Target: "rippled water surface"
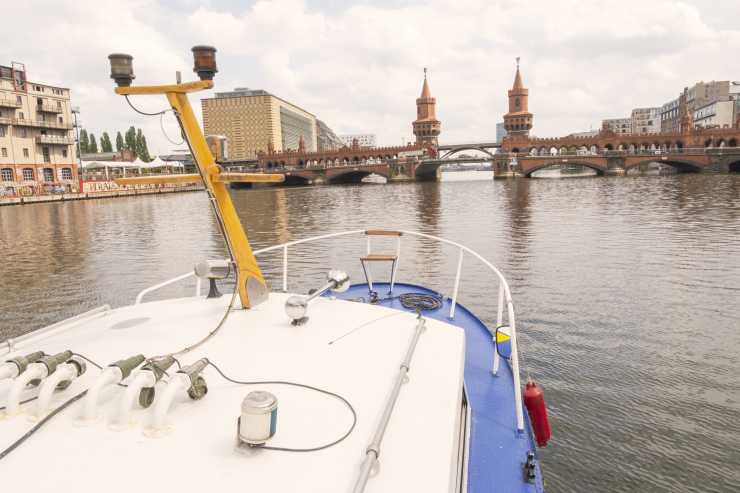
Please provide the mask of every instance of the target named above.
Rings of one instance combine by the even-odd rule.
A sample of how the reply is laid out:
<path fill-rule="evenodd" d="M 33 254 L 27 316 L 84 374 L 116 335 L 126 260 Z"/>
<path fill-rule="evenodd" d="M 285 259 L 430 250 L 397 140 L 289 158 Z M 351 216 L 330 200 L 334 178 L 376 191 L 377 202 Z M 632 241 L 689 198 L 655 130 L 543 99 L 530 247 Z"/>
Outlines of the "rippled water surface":
<path fill-rule="evenodd" d="M 565 179 L 561 180 L 465 181 L 458 172 L 452 182 L 272 189 L 234 192 L 235 203 L 257 248 L 317 234 L 371 226 L 412 229 L 460 241 L 499 265 L 511 284 L 518 313 L 523 367 L 545 386 L 555 437 L 543 455 L 548 491 L 731 492 L 740 488 L 740 175 L 682 175 L 658 177 Z M 0 280 L 0 340 L 105 303 L 116 306 L 131 303 L 140 289 L 188 271 L 197 259 L 225 255 L 222 243 L 202 192 L 0 208 Z M 330 265 L 347 269 L 356 280 L 362 278 L 358 258 L 365 246 L 356 239 L 312 244 L 291 252 L 291 290 L 317 286 Z M 457 253 L 452 249 L 409 239 L 403 245 L 400 280 L 418 280 L 449 295 L 451 291 Z M 495 316 L 495 291 L 492 279 L 471 259 L 465 259 L 460 300 L 490 322 Z M 265 269 L 279 287 L 280 255 L 266 257 Z M 158 296 L 190 295 L 192 283 L 164 289 Z"/>

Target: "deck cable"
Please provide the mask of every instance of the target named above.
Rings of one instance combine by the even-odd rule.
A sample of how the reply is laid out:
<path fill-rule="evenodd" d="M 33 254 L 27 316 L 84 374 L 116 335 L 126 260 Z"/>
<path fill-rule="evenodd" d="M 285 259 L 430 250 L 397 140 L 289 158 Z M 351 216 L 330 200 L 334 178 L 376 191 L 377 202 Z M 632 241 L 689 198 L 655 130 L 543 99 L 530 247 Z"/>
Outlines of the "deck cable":
<path fill-rule="evenodd" d="M 349 428 L 342 436 L 335 440 L 326 444 L 315 447 L 305 448 L 296 448 L 269 446 L 264 445 L 254 448 L 288 452 L 312 452 L 326 449 L 338 444 L 346 439 L 352 432 L 356 426 L 357 422 L 357 412 L 349 401 L 344 397 L 336 393 L 310 385 L 288 381 L 242 381 L 234 379 L 228 376 L 215 364 L 209 360 L 209 365 L 213 367 L 226 381 L 240 385 L 280 385 L 291 386 L 306 389 L 327 395 L 335 398 L 344 403 L 351 413 L 353 418 L 353 422 Z"/>
<path fill-rule="evenodd" d="M 64 403 L 56 408 L 37 423 L 27 432 L 21 437 L 0 453 L 0 461 L 22 444 L 33 435 L 45 424 L 55 416 L 75 402 L 79 400 L 87 394 L 88 390 L 84 390 L 78 394 L 64 402 Z"/>

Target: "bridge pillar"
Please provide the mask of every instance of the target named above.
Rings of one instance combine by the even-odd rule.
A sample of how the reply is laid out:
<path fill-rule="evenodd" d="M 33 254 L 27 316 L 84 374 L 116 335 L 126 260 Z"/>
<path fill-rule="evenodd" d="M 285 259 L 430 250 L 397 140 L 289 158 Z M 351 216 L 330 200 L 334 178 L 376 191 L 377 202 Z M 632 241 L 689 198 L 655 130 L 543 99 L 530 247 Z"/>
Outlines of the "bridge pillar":
<path fill-rule="evenodd" d="M 493 179 L 510 178 L 516 178 L 524 176 L 519 170 L 520 169 L 516 159 L 503 154 L 504 155 L 498 155 L 492 160 Z"/>
<path fill-rule="evenodd" d="M 605 171 L 605 175 L 619 176 L 623 176 L 626 174 L 625 167 L 625 162 L 624 157 L 620 156 L 612 156 L 606 158 L 607 170 Z"/>
<path fill-rule="evenodd" d="M 725 173 L 730 173 L 730 163 L 740 161 L 740 156 L 736 153 L 729 155 L 711 153 L 709 156 L 709 165 L 702 171 L 706 172 Z"/>

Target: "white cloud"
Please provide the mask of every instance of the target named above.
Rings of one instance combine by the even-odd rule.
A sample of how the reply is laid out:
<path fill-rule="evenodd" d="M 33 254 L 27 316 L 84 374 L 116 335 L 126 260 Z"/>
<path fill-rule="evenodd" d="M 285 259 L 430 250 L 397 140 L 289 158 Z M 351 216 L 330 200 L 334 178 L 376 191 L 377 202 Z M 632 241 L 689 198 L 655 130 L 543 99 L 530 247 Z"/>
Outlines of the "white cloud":
<path fill-rule="evenodd" d="M 513 57 L 522 56 L 523 75 L 530 90 L 530 108 L 535 114 L 535 132 L 543 137 L 596 127 L 602 118 L 627 114 L 632 107 L 661 104 L 675 97 L 682 87 L 698 80 L 739 78 L 740 61 L 734 55 L 740 47 L 740 32 L 728 19 L 740 15 L 738 2 L 669 1 L 605 0 L 501 1 L 481 0 L 414 2 L 255 1 L 247 5 L 238 1 L 214 0 L 207 2 L 156 0 L 78 2 L 37 0 L 4 6 L 4 17 L 17 20 L 5 25 L 4 42 L 0 48 L 0 62 L 25 61 L 32 79 L 72 87 L 74 103 L 81 106 L 84 122 L 94 132 L 123 130 L 130 125 L 142 126 L 154 151 L 165 152 L 173 147 L 162 137 L 158 120 L 135 115 L 112 91 L 106 56 L 114 50 L 133 53 L 138 82 L 172 81 L 175 69 L 191 75 L 190 46 L 200 43 L 217 45 L 220 70 L 216 82 L 221 91 L 241 86 L 266 89 L 311 111 L 339 132 L 374 132 L 381 143 L 396 144 L 411 137 L 411 122 L 415 114 L 414 101 L 421 89 L 421 67 L 429 66 L 431 88 L 438 101 L 438 114 L 443 124 L 442 142 L 491 139 L 506 107 L 506 91 L 513 81 Z M 136 100 L 148 111 L 164 106 L 164 100 Z"/>

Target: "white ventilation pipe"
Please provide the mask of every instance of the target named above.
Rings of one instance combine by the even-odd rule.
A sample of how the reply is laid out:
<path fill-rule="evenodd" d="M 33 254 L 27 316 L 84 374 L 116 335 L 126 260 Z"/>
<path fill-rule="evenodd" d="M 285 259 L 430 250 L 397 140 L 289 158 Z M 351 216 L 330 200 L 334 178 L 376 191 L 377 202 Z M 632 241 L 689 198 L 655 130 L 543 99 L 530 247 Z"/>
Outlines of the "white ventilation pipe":
<path fill-rule="evenodd" d="M 97 404 L 101 390 L 108 385 L 119 383 L 123 378 L 123 373 L 119 367 L 111 366 L 104 369 L 93 384 L 88 390 L 85 400 L 83 410 L 82 419 L 86 421 L 92 421 L 96 419 L 97 415 Z"/>
<path fill-rule="evenodd" d="M 58 384 L 66 380 L 71 380 L 77 376 L 77 369 L 75 365 L 67 362 L 66 364 L 60 365 L 54 373 L 44 380 L 39 393 L 37 403 L 35 414 L 36 417 L 41 417 L 47 410 L 51 401 L 52 395 L 56 389 Z"/>
<path fill-rule="evenodd" d="M 27 367 L 26 371 L 14 379 L 8 394 L 5 412 L 8 416 L 18 414 L 20 410 L 20 405 L 21 395 L 30 381 L 36 379 L 42 380 L 48 376 L 48 369 L 46 365 L 42 363 L 33 363 Z"/>
<path fill-rule="evenodd" d="M 11 378 L 15 378 L 18 374 L 18 367 L 15 363 L 7 362 L 0 365 L 0 380 L 8 379 Z"/>
<path fill-rule="evenodd" d="M 119 425 L 124 425 L 128 424 L 129 416 L 135 401 L 143 388 L 152 387 L 156 384 L 157 379 L 155 373 L 150 370 L 141 370 L 136 374 L 128 384 L 120 401 L 117 421 Z"/>
<path fill-rule="evenodd" d="M 178 372 L 171 378 L 160 399 L 156 402 L 152 427 L 155 431 L 165 429 L 167 414 L 172 403 L 176 396 L 186 392 L 192 385 L 190 377 L 186 374 Z"/>
<path fill-rule="evenodd" d="M 100 394 L 102 389 L 109 385 L 119 383 L 130 375 L 132 371 L 142 363 L 146 358 L 140 354 L 116 362 L 103 369 L 97 379 L 88 390 L 83 407 L 82 421 L 94 421 L 97 417 L 97 406 Z"/>
<path fill-rule="evenodd" d="M 68 362 L 58 366 L 55 372 L 49 376 L 44 380 L 39 393 L 35 414 L 35 418 L 40 418 L 46 413 L 49 408 L 54 391 L 66 389 L 72 382 L 86 371 L 86 363 L 80 358 L 73 356 Z"/>

